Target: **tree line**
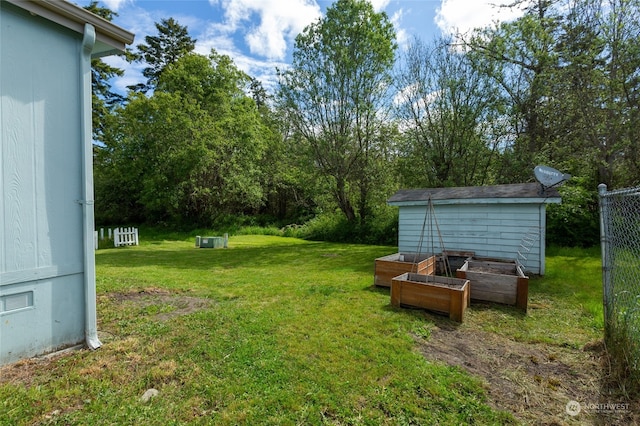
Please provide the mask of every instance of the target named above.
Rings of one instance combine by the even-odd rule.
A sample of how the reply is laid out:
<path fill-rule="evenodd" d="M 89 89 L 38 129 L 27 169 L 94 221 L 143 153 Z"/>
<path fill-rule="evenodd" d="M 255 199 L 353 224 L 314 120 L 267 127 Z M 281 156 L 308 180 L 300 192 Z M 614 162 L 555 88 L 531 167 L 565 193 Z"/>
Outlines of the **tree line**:
<path fill-rule="evenodd" d="M 234 217 L 261 218 L 276 224 L 302 223 L 323 217 L 358 241 L 376 229 L 392 234 L 394 215 L 384 201 L 397 189 L 411 187 L 470 186 L 533 181 L 533 168 L 541 163 L 574 175 L 561 189 L 563 204 L 548 208 L 548 241 L 574 245 L 588 245 L 598 243 L 597 185 L 604 182 L 611 188 L 634 186 L 640 182 L 640 89 L 640 0 L 517 0 L 526 12 L 518 19 L 468 33 L 429 40 L 414 39 L 400 50 L 390 18 L 363 0 L 336 0 L 321 17 L 296 37 L 291 65 L 279 71 L 276 90 L 267 91 L 258 80 L 241 71 L 230 58 L 213 50 L 207 55 L 196 54 L 187 28 L 170 18 L 156 24 L 158 33 L 125 54 L 129 61 L 143 61 L 146 81 L 130 88 L 127 96 L 114 95 L 108 81 L 123 72 L 96 59 L 93 63 L 96 218 L 105 223 L 163 223 L 185 226 L 214 226 Z M 87 8 L 110 20 L 115 14 L 93 3 Z"/>

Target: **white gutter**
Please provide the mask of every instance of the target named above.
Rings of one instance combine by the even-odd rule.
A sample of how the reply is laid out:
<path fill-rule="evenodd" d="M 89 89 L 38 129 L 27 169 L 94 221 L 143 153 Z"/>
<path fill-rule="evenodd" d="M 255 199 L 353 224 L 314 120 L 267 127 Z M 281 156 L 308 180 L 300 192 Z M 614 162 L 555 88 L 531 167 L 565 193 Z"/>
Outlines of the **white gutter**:
<path fill-rule="evenodd" d="M 93 164 L 92 125 L 92 108 L 91 63 L 92 51 L 96 41 L 96 33 L 94 25 L 86 23 L 84 27 L 84 33 L 80 58 L 80 80 L 81 84 L 80 97 L 81 117 L 83 198 L 80 202 L 83 210 L 84 263 L 85 311 L 85 340 L 88 347 L 93 350 L 101 346 L 97 333 L 96 294 L 95 265 L 94 228 Z"/>
<path fill-rule="evenodd" d="M 90 24 L 94 27 L 96 34 L 96 38 L 92 53 L 93 57 L 100 57 L 124 51 L 127 44 L 131 44 L 134 39 L 134 34 L 115 25 L 109 21 L 90 12 L 70 2 L 61 0 L 0 0 L 9 2 L 28 11 L 33 14 L 39 16 L 82 34 L 86 23 Z"/>

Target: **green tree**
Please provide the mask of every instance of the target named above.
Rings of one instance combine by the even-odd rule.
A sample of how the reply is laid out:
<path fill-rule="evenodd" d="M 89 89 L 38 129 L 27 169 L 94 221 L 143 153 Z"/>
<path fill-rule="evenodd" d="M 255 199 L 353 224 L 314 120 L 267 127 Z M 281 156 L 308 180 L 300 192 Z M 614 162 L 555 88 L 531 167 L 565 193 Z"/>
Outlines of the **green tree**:
<path fill-rule="evenodd" d="M 162 73 L 167 66 L 174 63 L 183 56 L 193 51 L 196 41 L 188 35 L 188 30 L 186 26 L 181 26 L 174 18 L 169 18 L 155 24 L 158 34 L 154 36 L 149 35 L 145 37 L 145 44 L 139 44 L 137 47 L 137 59 L 144 61 L 147 66 L 143 71 L 143 76 L 147 78 L 147 82 L 139 84 L 131 88 L 145 92 L 149 90 L 154 89 Z"/>
<path fill-rule="evenodd" d="M 284 223 L 303 221 L 311 214 L 313 204 L 312 199 L 312 180 L 303 178 L 308 176 L 302 166 L 305 162 L 304 157 L 300 155 L 298 143 L 292 143 L 289 132 L 289 127 L 284 115 L 273 109 L 274 103 L 273 96 L 267 91 L 259 80 L 252 78 L 249 87 L 249 91 L 259 111 L 262 121 L 265 125 L 263 136 L 268 145 L 262 164 L 266 180 L 264 186 L 266 202 L 260 213 Z"/>
<path fill-rule="evenodd" d="M 591 0 L 577 3 L 567 12 L 566 30 L 560 40 L 558 47 L 563 65 L 558 71 L 554 91 L 560 95 L 552 98 L 552 106 L 558 118 L 563 118 L 557 126 L 569 143 L 559 153 L 558 157 L 566 158 L 576 169 L 572 172 L 589 178 L 589 182 L 594 188 L 599 183 L 605 183 L 611 187 L 638 184 L 639 146 L 637 135 L 640 131 L 640 79 L 637 71 L 640 67 L 640 3 L 636 0 L 613 0 L 606 3 Z"/>
<path fill-rule="evenodd" d="M 212 51 L 208 58 L 200 55 L 190 54 L 169 68 L 160 80 L 159 89 L 180 94 L 185 98 L 196 101 L 212 120 L 215 126 L 207 141 L 208 163 L 203 164 L 202 172 L 192 181 L 193 192 L 209 195 L 217 210 L 226 213 L 248 210 L 253 211 L 262 205 L 265 197 L 263 188 L 265 177 L 263 171 L 264 163 L 263 158 L 273 135 L 270 127 L 265 123 L 256 103 L 247 93 L 252 79 L 247 75 L 238 69 L 229 57 Z"/>
<path fill-rule="evenodd" d="M 456 50 L 449 39 L 436 40 L 429 46 L 416 39 L 407 49 L 401 60 L 396 78 L 399 93 L 396 99 L 398 114 L 405 130 L 400 164 L 404 186 L 432 187 L 481 185 L 493 182 L 500 148 L 507 143 L 508 133 L 504 124 L 506 120 L 502 100 L 489 77 L 475 69 L 462 52 Z"/>
<path fill-rule="evenodd" d="M 101 181 L 102 201 L 109 205 L 120 206 L 118 214 L 145 222 L 166 222 L 208 226 L 223 214 L 252 211 L 264 203 L 262 159 L 269 144 L 264 140 L 269 130 L 262 120 L 255 102 L 245 92 L 250 80 L 248 76 L 236 68 L 230 58 L 213 52 L 209 57 L 193 54 L 186 55 L 167 67 L 160 77 L 155 91 L 150 97 L 140 94 L 132 94 L 126 105 L 119 110 L 112 125 L 102 164 Z M 125 205 L 117 200 L 123 192 L 127 192 L 128 200 Z"/>
<path fill-rule="evenodd" d="M 511 144 L 504 149 L 503 166 L 497 177 L 505 183 L 530 180 L 532 170 L 538 160 L 539 155 L 553 139 L 549 124 L 549 109 L 544 107 L 553 94 L 550 82 L 557 68 L 559 59 L 556 46 L 562 22 L 562 14 L 554 6 L 556 0 L 520 0 L 514 4 L 528 4 L 525 15 L 513 22 L 504 22 L 494 27 L 481 30 L 464 43 L 468 50 L 468 55 L 474 62 L 476 67 L 491 76 L 501 89 L 509 102 L 507 113 L 512 134 Z"/>
<path fill-rule="evenodd" d="M 305 28 L 296 38 L 292 64 L 288 70 L 279 73 L 279 100 L 296 136 L 293 140 L 307 144 L 309 153 L 308 162 L 313 165 L 337 205 L 349 222 L 359 221 L 364 222 L 371 211 L 375 191 L 386 186 L 383 180 L 389 177 L 379 168 L 383 163 L 382 159 L 389 150 L 386 145 L 389 141 L 382 138 L 388 122 L 390 71 L 393 65 L 396 46 L 394 29 L 386 14 L 375 12 L 369 2 L 361 0 L 339 0 L 327 9 L 326 16 Z"/>
<path fill-rule="evenodd" d="M 637 71 L 640 66 L 640 2 L 636 0 L 587 0 L 576 2 L 565 0 L 518 1 L 529 6 L 525 15 L 519 19 L 484 31 L 466 43 L 470 56 L 481 70 L 492 76 L 502 89 L 510 103 L 509 117 L 513 132 L 513 143 L 504 153 L 504 165 L 500 174 L 505 181 L 525 180 L 530 177 L 531 167 L 540 162 L 556 165 L 574 175 L 589 178 L 584 181 L 594 188 L 600 181 L 612 186 L 636 184 L 640 162 L 637 137 L 640 119 L 639 106 L 640 81 Z"/>

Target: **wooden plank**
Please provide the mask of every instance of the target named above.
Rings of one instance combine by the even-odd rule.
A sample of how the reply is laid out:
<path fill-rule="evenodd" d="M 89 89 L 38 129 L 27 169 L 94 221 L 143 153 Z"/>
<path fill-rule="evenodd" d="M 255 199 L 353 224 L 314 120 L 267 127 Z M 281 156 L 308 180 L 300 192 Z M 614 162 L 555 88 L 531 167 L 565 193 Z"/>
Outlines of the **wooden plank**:
<path fill-rule="evenodd" d="M 474 284 L 494 286 L 497 288 L 504 288 L 504 291 L 508 291 L 508 289 L 515 289 L 517 281 L 517 277 L 513 275 L 488 274 L 486 273 L 470 271 L 466 271 L 466 279 L 468 279 Z"/>
<path fill-rule="evenodd" d="M 472 283 L 471 294 L 471 300 L 477 300 L 486 301 L 509 304 L 516 304 L 517 281 L 517 277 L 507 275 L 489 274 L 469 271 L 465 271 L 465 277 Z"/>
<path fill-rule="evenodd" d="M 527 312 L 528 302 L 528 278 L 524 277 L 518 277 L 517 286 L 517 294 L 515 303 L 517 307 Z"/>
<path fill-rule="evenodd" d="M 481 261 L 472 260 L 468 261 L 468 265 L 469 263 L 468 272 L 477 272 L 489 275 L 496 275 L 509 274 L 515 276 L 517 271 L 515 261 L 512 263 L 507 263 L 504 261 L 489 261 L 491 260 Z"/>
<path fill-rule="evenodd" d="M 464 302 L 465 296 L 464 292 L 454 292 L 450 294 L 449 319 L 459 322 L 462 322 L 463 318 L 464 308 Z"/>
<path fill-rule="evenodd" d="M 396 307 L 400 307 L 401 298 L 402 294 L 402 285 L 401 280 L 406 279 L 406 275 L 401 275 L 403 276 L 395 277 L 392 281 L 390 293 L 390 299 L 391 305 Z"/>
<path fill-rule="evenodd" d="M 480 301 L 499 303 L 503 304 L 512 305 L 516 305 L 516 297 L 515 293 L 513 294 L 499 293 L 488 291 L 484 289 L 478 289 L 476 285 L 472 282 L 471 300 Z"/>
<path fill-rule="evenodd" d="M 403 291 L 402 294 L 401 304 L 410 306 L 423 308 L 449 314 L 450 295 L 451 291 L 448 289 L 416 283 L 408 282 L 402 282 Z"/>
<path fill-rule="evenodd" d="M 506 276 L 494 276 L 499 279 L 495 279 L 492 275 L 491 277 L 480 274 L 478 274 L 467 272 L 467 277 L 473 284 L 474 290 L 477 289 L 483 291 L 489 291 L 494 293 L 505 294 L 511 293 L 515 295 L 517 286 L 517 281 L 516 277 Z"/>

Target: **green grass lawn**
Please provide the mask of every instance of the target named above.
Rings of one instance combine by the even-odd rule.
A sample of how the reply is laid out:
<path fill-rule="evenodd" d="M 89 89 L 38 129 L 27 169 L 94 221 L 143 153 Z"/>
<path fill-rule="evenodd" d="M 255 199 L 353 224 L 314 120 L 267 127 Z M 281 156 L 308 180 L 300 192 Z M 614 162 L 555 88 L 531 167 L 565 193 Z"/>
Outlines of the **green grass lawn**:
<path fill-rule="evenodd" d="M 483 383 L 458 368 L 428 361 L 416 348 L 415 335 L 428 339 L 433 317 L 419 310 L 396 309 L 389 305 L 389 290 L 373 287 L 374 258 L 395 252 L 393 247 L 336 244 L 277 237 L 248 235 L 231 237 L 228 249 L 195 249 L 192 239 L 150 240 L 137 247 L 96 251 L 99 331 L 103 346 L 97 351 L 76 351 L 40 366 L 36 361 L 19 363 L 13 369 L 30 368 L 33 372 L 19 380 L 3 380 L 0 384 L 0 424 L 126 424 L 145 425 L 198 424 L 272 424 L 276 425 L 317 424 L 517 424 L 511 414 L 490 408 Z M 602 337 L 601 281 L 599 251 L 556 250 L 548 252 L 547 276 L 531 280 L 528 315 L 523 315 L 509 307 L 470 308 L 462 327 L 474 327 L 526 342 L 542 342 L 565 347 L 579 347 Z M 161 393 L 148 402 L 140 402 L 141 395 L 150 387 Z"/>

